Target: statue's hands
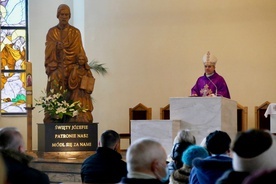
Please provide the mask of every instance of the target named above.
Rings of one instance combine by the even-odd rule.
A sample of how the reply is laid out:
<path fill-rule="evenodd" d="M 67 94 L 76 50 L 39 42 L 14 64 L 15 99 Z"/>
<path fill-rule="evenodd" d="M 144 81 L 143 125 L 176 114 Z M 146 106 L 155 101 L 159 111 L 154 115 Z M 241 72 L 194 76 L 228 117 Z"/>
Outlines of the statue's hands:
<path fill-rule="evenodd" d="M 64 46 L 62 42 L 57 42 L 56 47 L 57 45 L 57 49 L 61 50 L 62 48 L 63 50 Z"/>

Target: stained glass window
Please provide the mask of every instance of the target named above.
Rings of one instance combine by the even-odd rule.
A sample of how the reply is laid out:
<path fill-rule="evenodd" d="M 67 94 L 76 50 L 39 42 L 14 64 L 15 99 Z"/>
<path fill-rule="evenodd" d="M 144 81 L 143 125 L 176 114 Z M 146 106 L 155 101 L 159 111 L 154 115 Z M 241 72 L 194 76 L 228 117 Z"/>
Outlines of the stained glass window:
<path fill-rule="evenodd" d="M 0 54 L 1 62 L 1 115 L 26 115 L 26 63 L 28 60 L 28 33 L 27 0 L 0 0 L 0 7 L 1 29 L 0 31 L 1 35 L 1 50 Z"/>

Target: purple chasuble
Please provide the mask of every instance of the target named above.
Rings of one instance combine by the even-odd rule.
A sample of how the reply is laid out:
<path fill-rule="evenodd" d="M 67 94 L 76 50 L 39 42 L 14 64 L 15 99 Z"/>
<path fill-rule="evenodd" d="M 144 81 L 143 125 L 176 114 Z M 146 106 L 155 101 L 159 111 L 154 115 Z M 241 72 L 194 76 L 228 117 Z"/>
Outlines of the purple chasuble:
<path fill-rule="evenodd" d="M 211 94 L 217 94 L 215 95 L 220 96 L 231 99 L 230 98 L 230 95 L 227 84 L 226 83 L 223 77 L 216 73 L 216 71 L 213 72 L 215 73 L 211 76 L 209 77 L 208 78 L 204 72 L 204 75 L 198 78 L 196 83 L 191 90 L 191 94 L 196 94 L 201 97 L 203 96 L 207 96 Z"/>

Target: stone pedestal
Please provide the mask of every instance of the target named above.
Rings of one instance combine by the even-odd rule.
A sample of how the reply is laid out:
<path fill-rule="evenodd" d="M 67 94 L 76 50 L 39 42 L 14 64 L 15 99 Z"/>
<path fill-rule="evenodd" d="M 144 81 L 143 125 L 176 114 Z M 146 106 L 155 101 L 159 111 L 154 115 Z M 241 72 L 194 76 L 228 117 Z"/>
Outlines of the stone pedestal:
<path fill-rule="evenodd" d="M 169 154 L 172 148 L 173 142 L 176 135 L 180 128 L 180 121 L 174 120 L 131 120 L 131 142 L 132 142 L 140 138 L 148 137 L 159 141 L 165 149 L 167 154 Z"/>
<path fill-rule="evenodd" d="M 182 129 L 191 129 L 192 133 L 196 138 L 197 144 L 200 144 L 204 137 L 205 137 L 211 132 L 215 130 L 221 130 L 227 132 L 233 141 L 236 135 L 237 131 L 237 102 L 233 100 L 222 97 L 175 97 L 170 99 L 170 120 L 181 120 L 180 127 Z"/>

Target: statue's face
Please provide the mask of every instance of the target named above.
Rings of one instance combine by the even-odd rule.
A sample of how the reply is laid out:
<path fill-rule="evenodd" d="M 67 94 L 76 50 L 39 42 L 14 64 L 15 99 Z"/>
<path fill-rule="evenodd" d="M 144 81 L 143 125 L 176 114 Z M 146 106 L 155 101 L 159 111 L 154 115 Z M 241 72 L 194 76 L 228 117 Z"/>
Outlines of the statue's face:
<path fill-rule="evenodd" d="M 59 14 L 58 19 L 59 19 L 59 23 L 63 25 L 67 25 L 70 18 L 70 10 L 68 9 L 62 9 Z"/>
<path fill-rule="evenodd" d="M 80 65 L 84 65 L 85 63 L 85 59 L 83 57 L 79 58 L 79 62 L 78 60 L 79 64 Z"/>

